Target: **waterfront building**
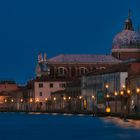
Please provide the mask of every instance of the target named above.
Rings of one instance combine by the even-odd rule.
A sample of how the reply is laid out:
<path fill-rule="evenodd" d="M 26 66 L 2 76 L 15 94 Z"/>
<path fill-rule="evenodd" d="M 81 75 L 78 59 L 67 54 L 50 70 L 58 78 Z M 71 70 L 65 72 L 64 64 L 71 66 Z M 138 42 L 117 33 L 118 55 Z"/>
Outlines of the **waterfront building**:
<path fill-rule="evenodd" d="M 66 81 L 67 83 L 66 79 L 52 79 L 48 77 L 39 77 L 35 79 L 34 82 L 34 95 L 33 100 L 36 104 L 36 107 L 35 108 L 39 110 L 46 110 L 47 107 L 48 109 L 47 103 L 50 102 L 51 98 L 51 93 L 58 91 L 64 90 L 66 87 Z"/>
<path fill-rule="evenodd" d="M 134 93 L 136 96 L 136 90 L 135 89 L 139 87 L 139 80 L 138 75 L 140 75 L 140 65 L 139 61 L 140 57 L 140 33 L 134 30 L 133 26 L 132 21 L 129 15 L 125 22 L 125 26 L 122 32 L 118 33 L 114 38 L 113 41 L 112 52 L 112 56 L 116 57 L 117 59 L 121 60 L 121 63 L 116 66 L 108 68 L 93 73 L 83 77 L 82 82 L 83 83 L 82 90 L 82 94 L 87 102 L 87 109 L 92 109 L 93 107 L 93 102 L 99 108 L 103 108 L 103 105 L 98 105 L 98 95 L 102 96 L 103 100 L 102 99 L 102 104 L 106 105 L 103 103 L 106 97 L 105 93 L 108 94 L 106 93 L 120 94 L 123 87 L 122 88 L 123 84 L 126 88 L 125 93 L 127 89 L 130 94 L 133 91 L 135 91 Z M 116 111 L 114 107 L 112 107 L 116 105 L 111 105 L 111 111 Z M 131 97 L 128 104 L 131 105 L 130 102 L 134 102 L 133 99 L 133 95 L 131 100 Z M 92 96 L 94 96 L 96 100 L 92 101 Z M 108 85 L 107 89 L 105 89 L 106 84 Z M 111 96 L 107 94 L 108 98 Z M 138 101 L 139 103 L 138 99 L 134 99 Z"/>
<path fill-rule="evenodd" d="M 116 93 L 120 93 L 120 91 L 126 83 L 126 78 L 128 77 L 128 73 L 127 70 L 128 66 L 126 65 L 119 65 L 115 67 L 111 67 L 105 70 L 99 71 L 97 71 L 86 76 L 83 76 L 82 81 L 82 97 L 84 98 L 84 102 L 86 102 L 86 109 L 90 111 L 94 110 L 95 107 L 97 107 L 97 109 L 101 111 L 105 111 L 107 105 L 105 101 L 106 96 L 110 97 L 114 97 L 115 92 Z M 114 111 L 114 105 L 109 105 L 112 107 L 111 110 Z M 120 111 L 120 107 L 121 107 L 120 103 L 118 103 L 119 107 L 118 111 Z"/>
<path fill-rule="evenodd" d="M 93 100 L 95 95 L 91 95 L 97 92 L 96 88 L 102 90 L 107 82 L 109 83 L 110 87 L 109 92 L 112 93 L 115 91 L 118 93 L 122 85 L 125 85 L 126 79 L 128 77 L 128 73 L 134 75 L 135 72 L 139 70 L 139 63 L 133 63 L 133 66 L 131 64 L 130 70 L 127 66 L 125 69 L 124 67 L 125 71 L 123 71 L 123 65 L 128 63 L 130 64 L 140 58 L 140 36 L 139 32 L 135 31 L 133 25 L 129 12 L 129 17 L 125 20 L 125 25 L 123 30 L 114 37 L 113 42 L 111 53 L 110 55 L 97 55 L 93 54 L 89 55 L 79 54 L 71 54 L 59 55 L 52 58 L 48 59 L 46 55 L 39 54 L 36 69 L 36 76 L 39 81 L 35 80 L 35 100 L 40 98 L 40 105 L 45 103 L 45 98 L 50 99 L 52 92 L 52 97 L 57 96 L 58 100 L 55 103 L 61 100 L 62 96 L 71 97 L 73 101 L 77 98 L 84 96 L 90 96 L 90 100 L 94 101 Z M 81 78 L 83 75 L 86 79 L 84 83 L 82 78 L 82 82 L 89 87 L 92 87 L 92 91 L 87 89 L 85 93 L 83 93 L 83 84 L 79 84 L 80 89 L 76 87 L 75 79 Z M 81 106 L 83 109 L 87 107 L 90 111 L 94 103 L 89 103 L 81 98 Z M 95 74 L 97 71 L 97 75 L 89 76 L 85 76 L 89 73 Z M 62 88 L 57 86 L 63 84 L 68 85 Z M 54 88 L 50 88 L 50 84 L 55 84 Z M 43 81 L 44 77 L 50 80 Z M 58 109 L 62 107 L 60 102 Z M 40 93 L 42 96 L 42 91 L 44 96 L 40 97 Z M 101 72 L 103 71 L 105 72 L 102 75 Z M 39 85 L 42 86 L 43 83 L 43 87 L 40 88 Z M 135 65 L 135 69 L 132 67 Z M 91 81 L 88 79 L 92 79 Z"/>
<path fill-rule="evenodd" d="M 16 81 L 7 80 L 3 80 L 1 81 L 0 82 L 0 110 L 7 110 L 8 108 L 6 104 L 8 96 L 9 97 L 11 97 L 11 94 L 12 92 L 17 90 L 18 89 L 18 85 L 14 82 Z"/>
<path fill-rule="evenodd" d="M 67 110 L 76 112 L 81 111 L 93 111 L 95 104 L 99 108 L 103 108 L 100 102 L 99 104 L 97 99 L 99 95 L 104 96 L 107 92 L 111 94 L 108 97 L 113 94 L 119 92 L 124 84 L 128 89 L 136 92 L 136 87 L 138 90 L 139 86 L 140 65 L 139 61 L 140 57 L 140 33 L 134 30 L 134 29 L 130 15 L 128 17 L 125 21 L 125 25 L 123 31 L 119 33 L 114 37 L 113 42 L 111 53 L 107 55 L 85 54 L 62 54 L 48 59 L 45 53 L 43 57 L 42 53 L 38 55 L 38 59 L 36 67 L 36 77 L 32 80 L 28 82 L 26 86 L 22 87 L 13 84 L 13 85 L 0 84 L 0 90 L 1 94 L 0 101 L 3 105 L 10 102 L 11 107 L 9 108 L 14 108 L 15 110 L 32 111 L 44 111 L 53 109 L 58 110 Z M 104 89 L 107 84 L 109 87 L 105 93 Z M 136 98 L 136 99 L 138 103 L 138 98 Z M 110 110 L 115 110 L 114 108 Z M 103 100 L 100 101 L 103 102 Z"/>
<path fill-rule="evenodd" d="M 53 103 L 55 104 L 53 108 L 57 110 L 62 110 L 66 112 L 78 112 L 83 111 L 83 105 L 81 93 L 81 79 L 79 78 L 72 81 L 69 81 L 67 82 L 65 90 L 57 91 L 52 93 L 51 95 L 52 99 L 51 97 Z"/>

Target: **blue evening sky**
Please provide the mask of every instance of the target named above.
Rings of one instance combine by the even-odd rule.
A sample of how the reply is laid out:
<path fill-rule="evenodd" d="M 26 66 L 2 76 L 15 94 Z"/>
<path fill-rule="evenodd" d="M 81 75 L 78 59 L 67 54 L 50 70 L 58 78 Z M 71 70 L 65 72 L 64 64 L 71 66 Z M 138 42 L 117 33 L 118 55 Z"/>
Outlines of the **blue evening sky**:
<path fill-rule="evenodd" d="M 112 40 L 115 34 L 123 29 L 123 25 L 124 21 L 127 17 L 129 7 L 132 11 L 132 17 L 134 24 L 136 30 L 140 21 L 140 0 L 62 0 L 1 0 L 0 3 L 0 79 L 13 79 L 20 83 L 24 83 L 35 76 L 35 67 L 37 60 L 37 56 L 39 52 L 47 52 L 48 57 L 52 57 L 58 54 L 109 54 L 112 46 Z"/>

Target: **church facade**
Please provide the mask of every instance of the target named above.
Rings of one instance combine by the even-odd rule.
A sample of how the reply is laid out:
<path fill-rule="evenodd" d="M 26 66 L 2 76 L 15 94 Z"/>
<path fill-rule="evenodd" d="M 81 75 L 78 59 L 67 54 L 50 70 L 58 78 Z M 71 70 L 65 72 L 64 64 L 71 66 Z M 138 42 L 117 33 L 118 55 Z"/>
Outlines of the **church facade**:
<path fill-rule="evenodd" d="M 121 62 L 120 60 L 116 58 L 111 55 L 87 55 L 73 54 L 69 54 L 67 55 L 59 55 L 55 57 L 51 58 L 47 60 L 46 58 L 43 59 L 42 55 L 39 55 L 38 63 L 36 69 L 36 71 L 37 77 L 46 76 L 47 76 L 53 79 L 56 79 L 60 78 L 65 79 L 71 79 L 76 78 L 91 72 L 98 69 L 104 69 L 109 66 L 114 65 L 115 65 Z M 45 54 L 44 56 L 46 56 Z"/>

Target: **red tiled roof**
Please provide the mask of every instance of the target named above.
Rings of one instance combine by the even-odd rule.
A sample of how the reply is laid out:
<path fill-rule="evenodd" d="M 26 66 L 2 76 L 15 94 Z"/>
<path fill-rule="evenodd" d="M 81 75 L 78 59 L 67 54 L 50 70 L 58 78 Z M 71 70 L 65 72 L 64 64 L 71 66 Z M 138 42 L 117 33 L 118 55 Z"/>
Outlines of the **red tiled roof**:
<path fill-rule="evenodd" d="M 64 54 L 60 55 L 59 55 L 49 59 L 48 62 L 53 63 L 53 62 L 58 63 L 56 62 L 61 63 L 117 63 L 122 62 L 111 55 L 94 55 L 90 54 L 92 55 L 88 54 L 89 55 L 85 54 L 69 54 L 63 55 Z"/>

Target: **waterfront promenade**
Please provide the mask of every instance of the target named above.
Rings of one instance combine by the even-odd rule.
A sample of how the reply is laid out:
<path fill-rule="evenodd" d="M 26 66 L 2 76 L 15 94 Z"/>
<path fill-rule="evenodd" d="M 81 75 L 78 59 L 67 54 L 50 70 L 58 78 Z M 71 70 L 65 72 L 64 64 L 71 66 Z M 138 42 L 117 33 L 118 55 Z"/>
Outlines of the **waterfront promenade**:
<path fill-rule="evenodd" d="M 133 121 L 125 122 L 118 118 L 107 117 L 105 118 L 92 117 L 91 115 L 75 115 L 67 114 L 59 115 L 54 113 L 50 114 L 30 113 L 0 113 L 0 139 L 3 140 L 35 140 L 39 140 L 45 139 L 50 140 L 54 140 L 58 139 L 63 140 L 83 140 L 92 139 L 97 140 L 101 139 L 108 140 L 133 140 L 131 139 L 139 140 L 140 136 L 140 122 L 138 121 Z"/>

